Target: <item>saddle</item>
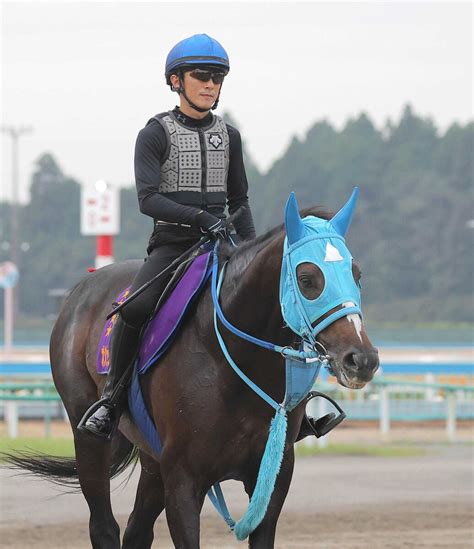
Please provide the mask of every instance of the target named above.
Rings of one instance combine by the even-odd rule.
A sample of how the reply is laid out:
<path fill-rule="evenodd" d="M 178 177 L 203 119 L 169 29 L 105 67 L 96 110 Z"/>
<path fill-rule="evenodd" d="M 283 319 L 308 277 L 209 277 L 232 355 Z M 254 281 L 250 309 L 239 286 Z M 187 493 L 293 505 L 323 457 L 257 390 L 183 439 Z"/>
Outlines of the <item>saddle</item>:
<path fill-rule="evenodd" d="M 148 370 L 168 349 L 182 322 L 191 304 L 203 288 L 211 273 L 210 258 L 211 252 L 206 252 L 180 264 L 177 268 L 158 301 L 151 319 L 143 330 L 138 352 L 138 358 L 135 366 L 141 374 Z M 110 365 L 109 358 L 110 354 L 109 349 L 112 330 L 117 317 L 115 314 L 111 319 L 106 321 L 99 343 L 96 359 L 96 371 L 100 374 L 107 374 Z M 128 288 L 121 292 L 116 301 L 119 304 L 123 302 L 131 292 Z"/>

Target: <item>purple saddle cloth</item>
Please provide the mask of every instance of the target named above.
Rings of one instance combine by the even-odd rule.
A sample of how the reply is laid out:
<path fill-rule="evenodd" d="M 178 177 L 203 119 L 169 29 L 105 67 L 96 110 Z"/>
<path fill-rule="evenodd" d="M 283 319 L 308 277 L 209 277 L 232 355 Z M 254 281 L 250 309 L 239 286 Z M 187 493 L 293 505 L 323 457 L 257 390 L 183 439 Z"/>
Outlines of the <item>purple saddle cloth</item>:
<path fill-rule="evenodd" d="M 205 285 L 211 273 L 212 265 L 210 259 L 212 252 L 206 252 L 195 259 L 146 328 L 139 346 L 139 351 L 128 392 L 128 399 L 129 409 L 135 423 L 155 451 L 161 455 L 162 444 L 160 437 L 152 418 L 149 413 L 142 393 L 139 376 L 145 372 L 166 352 L 178 330 L 180 324 L 193 300 L 200 292 Z M 97 372 L 103 374 L 107 373 L 109 366 L 109 347 L 111 334 L 117 315 L 106 322 L 99 345 L 97 356 Z M 130 294 L 129 289 L 125 289 L 119 296 L 117 302 L 121 303 Z"/>
<path fill-rule="evenodd" d="M 210 260 L 211 252 L 207 252 L 196 257 L 176 286 L 146 328 L 140 343 L 136 369 L 139 374 L 145 373 L 167 350 L 177 332 L 178 328 L 194 298 L 204 286 L 210 276 L 211 270 Z M 96 363 L 97 373 L 106 374 L 110 364 L 110 340 L 113 327 L 118 315 L 115 315 L 105 323 L 99 344 Z M 120 303 L 124 301 L 131 291 L 127 288 L 119 296 L 116 302 Z"/>

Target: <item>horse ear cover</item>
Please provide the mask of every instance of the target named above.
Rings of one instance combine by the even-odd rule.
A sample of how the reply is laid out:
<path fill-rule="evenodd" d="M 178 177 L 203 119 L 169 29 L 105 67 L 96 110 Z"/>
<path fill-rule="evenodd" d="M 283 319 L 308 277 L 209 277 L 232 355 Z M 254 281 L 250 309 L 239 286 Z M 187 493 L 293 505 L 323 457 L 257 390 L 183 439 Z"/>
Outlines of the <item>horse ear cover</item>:
<path fill-rule="evenodd" d="M 285 211 L 285 226 L 289 245 L 293 244 L 305 236 L 305 228 L 299 214 L 298 205 L 296 198 L 295 193 L 291 192 L 286 204 Z"/>
<path fill-rule="evenodd" d="M 347 202 L 333 217 L 330 221 L 331 224 L 338 234 L 344 237 L 347 232 L 351 222 L 355 208 L 359 192 L 359 187 L 354 187 L 353 191 L 351 196 Z"/>
<path fill-rule="evenodd" d="M 285 226 L 289 245 L 293 244 L 305 236 L 305 229 L 304 224 L 300 218 L 297 200 L 294 192 L 292 192 L 287 201 L 285 209 Z M 338 234 L 344 237 L 346 235 L 352 219 L 358 197 L 359 191 L 359 187 L 354 187 L 351 196 L 344 206 L 336 213 L 330 221 L 331 224 Z"/>

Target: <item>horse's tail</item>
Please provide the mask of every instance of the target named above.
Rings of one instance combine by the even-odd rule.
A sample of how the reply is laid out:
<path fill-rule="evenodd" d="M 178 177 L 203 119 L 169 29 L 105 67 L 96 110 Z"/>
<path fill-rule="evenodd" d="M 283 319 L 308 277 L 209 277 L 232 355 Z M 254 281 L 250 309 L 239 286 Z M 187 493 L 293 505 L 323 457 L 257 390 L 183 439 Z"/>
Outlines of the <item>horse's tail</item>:
<path fill-rule="evenodd" d="M 23 473 L 46 478 L 53 483 L 75 489 L 79 490 L 79 481 L 75 458 L 66 458 L 54 456 L 28 451 L 23 451 L 15 453 L 1 453 L 0 457 L 9 469 L 21 469 Z M 135 467 L 138 456 L 138 449 L 121 433 L 117 430 L 111 442 L 111 457 L 109 473 L 109 478 L 114 478 L 122 473 L 131 464 Z"/>

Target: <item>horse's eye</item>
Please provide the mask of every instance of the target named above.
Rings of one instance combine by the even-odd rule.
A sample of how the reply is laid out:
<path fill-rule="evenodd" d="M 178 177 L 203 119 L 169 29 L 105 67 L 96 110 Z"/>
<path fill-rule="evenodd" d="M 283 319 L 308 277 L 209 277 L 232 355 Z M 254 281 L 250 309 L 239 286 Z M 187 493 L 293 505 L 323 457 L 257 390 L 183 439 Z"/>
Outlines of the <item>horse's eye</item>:
<path fill-rule="evenodd" d="M 304 275 L 299 277 L 299 281 L 301 285 L 305 288 L 310 288 L 314 285 L 313 284 L 311 277 L 306 275 Z"/>
<path fill-rule="evenodd" d="M 313 300 L 320 296 L 324 287 L 324 275 L 317 265 L 308 262 L 298 265 L 297 270 L 297 279 L 299 288 L 304 297 L 310 300 Z"/>

